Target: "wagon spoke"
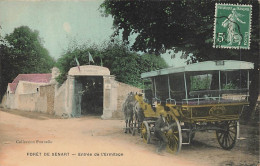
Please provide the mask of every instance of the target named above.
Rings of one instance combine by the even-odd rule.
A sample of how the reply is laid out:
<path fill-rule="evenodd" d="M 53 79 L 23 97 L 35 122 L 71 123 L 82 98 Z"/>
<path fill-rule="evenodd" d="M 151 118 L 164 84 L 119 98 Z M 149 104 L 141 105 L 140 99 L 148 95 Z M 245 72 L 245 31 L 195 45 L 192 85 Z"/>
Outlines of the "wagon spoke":
<path fill-rule="evenodd" d="M 180 132 L 176 131 L 172 133 L 176 134 L 174 135 L 176 135 Z"/>
<path fill-rule="evenodd" d="M 226 142 L 225 136 L 224 134 L 222 143 L 224 147 L 226 147 L 226 143 L 225 140 Z"/>
<path fill-rule="evenodd" d="M 226 138 L 226 146 L 229 147 L 230 145 L 230 141 L 227 133 Z"/>
<path fill-rule="evenodd" d="M 228 133 L 229 138 L 233 139 L 232 140 L 233 142 L 234 140 L 231 135 L 232 134 Z"/>
<path fill-rule="evenodd" d="M 236 131 L 233 131 L 229 130 L 230 133 L 234 133 L 235 135 Z"/>
<path fill-rule="evenodd" d="M 221 144 L 224 144 L 224 133 L 223 136 L 221 139 Z"/>
<path fill-rule="evenodd" d="M 233 121 L 227 121 L 229 122 L 225 122 L 226 126 L 221 126 L 225 129 L 226 129 L 225 131 L 221 130 L 217 130 L 216 133 L 217 139 L 220 145 L 223 149 L 229 150 L 233 148 L 235 144 L 236 140 L 237 130 L 237 123 L 239 122 Z"/>
<path fill-rule="evenodd" d="M 230 146 L 231 144 L 228 132 L 227 134 L 227 138 L 226 136 L 227 142 L 227 146 Z"/>
<path fill-rule="evenodd" d="M 219 136 L 220 141 L 223 137 L 224 133 L 218 133 L 219 135 Z"/>
<path fill-rule="evenodd" d="M 179 152 L 181 148 L 182 142 L 181 130 L 180 125 L 178 121 L 171 117 L 168 117 L 168 121 L 169 119 L 173 120 L 168 124 L 177 124 L 169 130 L 166 134 L 166 136 L 168 140 L 168 144 L 167 148 L 170 153 L 177 153 Z"/>
<path fill-rule="evenodd" d="M 144 121 L 141 126 L 141 137 L 142 137 L 144 142 L 148 144 L 150 143 L 150 129 L 148 124 L 147 121 Z"/>

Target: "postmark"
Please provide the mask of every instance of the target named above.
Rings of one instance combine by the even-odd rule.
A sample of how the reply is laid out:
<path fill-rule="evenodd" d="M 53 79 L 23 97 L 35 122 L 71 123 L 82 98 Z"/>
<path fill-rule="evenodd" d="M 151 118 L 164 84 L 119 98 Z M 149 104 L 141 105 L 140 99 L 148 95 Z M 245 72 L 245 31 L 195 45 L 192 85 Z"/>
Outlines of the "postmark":
<path fill-rule="evenodd" d="M 213 40 L 214 41 L 213 46 L 215 48 L 241 49 L 250 49 L 250 40 L 251 24 L 252 6 L 250 5 L 242 5 L 236 4 L 238 5 L 230 4 L 222 4 L 216 3 L 215 8 L 215 16 Z"/>

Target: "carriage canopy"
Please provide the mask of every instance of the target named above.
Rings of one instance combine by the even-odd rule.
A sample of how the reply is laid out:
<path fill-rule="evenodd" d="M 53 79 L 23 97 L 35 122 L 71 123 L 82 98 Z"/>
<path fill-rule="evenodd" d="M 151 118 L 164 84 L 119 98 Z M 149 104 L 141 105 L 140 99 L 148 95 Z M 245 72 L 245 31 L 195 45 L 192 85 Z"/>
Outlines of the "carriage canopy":
<path fill-rule="evenodd" d="M 169 102 L 182 103 L 190 104 L 195 102 L 196 104 L 203 103 L 203 100 L 207 99 L 207 101 L 212 100 L 211 102 L 217 102 L 224 101 L 223 98 L 228 99 L 226 98 L 230 97 L 234 100 L 241 100 L 244 96 L 243 100 L 247 99 L 249 88 L 249 70 L 254 68 L 253 63 L 243 61 L 229 60 L 225 60 L 221 61 L 207 61 L 193 64 L 181 67 L 172 67 L 164 69 L 143 73 L 141 74 L 141 78 L 150 80 L 152 84 L 151 88 L 153 98 L 163 102 Z M 231 100 L 225 100 L 226 102 Z"/>
<path fill-rule="evenodd" d="M 244 70 L 253 69 L 254 67 L 253 63 L 249 62 L 232 60 L 224 60 L 222 61 L 208 61 L 196 63 L 181 67 L 172 67 L 164 69 L 154 71 L 143 73 L 141 74 L 141 78 L 148 78 L 161 75 L 165 75 L 178 73 L 189 72 L 204 72 L 209 71 L 207 72 L 214 71 L 227 71 L 240 70 Z"/>

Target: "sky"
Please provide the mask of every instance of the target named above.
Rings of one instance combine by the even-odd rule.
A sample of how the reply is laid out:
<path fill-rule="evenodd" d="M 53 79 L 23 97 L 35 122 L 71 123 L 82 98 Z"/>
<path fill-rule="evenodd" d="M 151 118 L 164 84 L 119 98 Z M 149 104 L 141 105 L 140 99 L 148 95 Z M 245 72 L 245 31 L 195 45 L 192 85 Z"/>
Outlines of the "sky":
<path fill-rule="evenodd" d="M 98 9 L 100 4 L 102 3 L 102 0 L 95 0 L 90 1 L 69 1 L 63 2 L 59 1 L 37 2 L 19 1 L 15 2 L 11 1 L 0 1 L 0 24 L 2 28 L 1 35 L 12 33 L 15 28 L 23 25 L 27 26 L 33 30 L 39 30 L 40 36 L 44 41 L 44 45 L 49 51 L 51 56 L 56 59 L 63 53 L 61 52 L 68 48 L 69 41 L 75 40 L 76 39 L 79 44 L 82 43 L 92 41 L 90 42 L 100 43 L 104 41 L 109 39 L 109 36 L 113 33 L 112 28 L 112 17 L 102 17 Z"/>
<path fill-rule="evenodd" d="M 37 30 L 44 43 L 44 47 L 47 48 L 51 56 L 57 59 L 61 56 L 64 51 L 66 51 L 71 41 L 77 41 L 78 45 L 89 42 L 99 44 L 105 41 L 108 41 L 113 32 L 112 26 L 113 24 L 113 20 L 111 16 L 106 17 L 102 17 L 100 12 L 99 7 L 103 0 L 87 0 L 85 1 L 0 1 L 0 24 L 2 28 L 0 31 L 1 36 L 12 33 L 14 29 L 20 26 L 27 26 L 33 30 Z M 162 55 L 170 66 L 182 66 L 184 61 L 177 58 L 173 59 L 170 59 L 171 55 Z"/>

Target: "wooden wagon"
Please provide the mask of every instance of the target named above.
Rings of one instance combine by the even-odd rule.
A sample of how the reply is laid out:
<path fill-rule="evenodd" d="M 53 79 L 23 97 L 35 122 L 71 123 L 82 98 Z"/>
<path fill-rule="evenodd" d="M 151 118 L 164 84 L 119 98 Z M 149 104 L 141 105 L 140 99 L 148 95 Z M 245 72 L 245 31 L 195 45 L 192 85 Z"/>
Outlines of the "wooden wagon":
<path fill-rule="evenodd" d="M 214 130 L 216 133 L 217 140 L 222 148 L 228 150 L 233 148 L 239 135 L 239 118 L 241 114 L 245 109 L 248 104 L 249 88 L 250 81 L 249 74 L 250 69 L 253 69 L 253 63 L 243 61 L 227 60 L 221 61 L 209 61 L 197 63 L 181 67 L 172 67 L 140 74 L 144 81 L 144 93 L 135 95 L 136 104 L 135 105 L 135 112 L 133 120 L 130 126 L 133 129 L 140 125 L 139 130 L 144 142 L 149 143 L 154 132 L 155 122 L 161 112 L 171 128 L 165 134 L 168 140 L 168 144 L 167 148 L 170 153 L 179 153 L 183 144 L 189 144 L 195 136 L 196 131 Z M 183 136 L 187 136 L 184 141 Z"/>

